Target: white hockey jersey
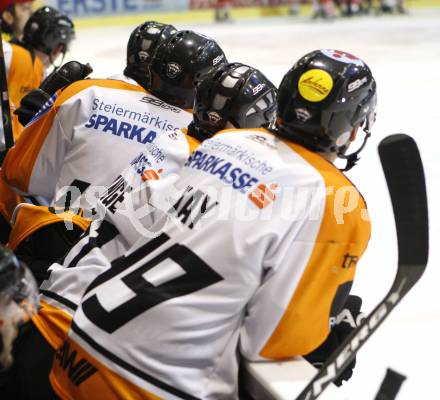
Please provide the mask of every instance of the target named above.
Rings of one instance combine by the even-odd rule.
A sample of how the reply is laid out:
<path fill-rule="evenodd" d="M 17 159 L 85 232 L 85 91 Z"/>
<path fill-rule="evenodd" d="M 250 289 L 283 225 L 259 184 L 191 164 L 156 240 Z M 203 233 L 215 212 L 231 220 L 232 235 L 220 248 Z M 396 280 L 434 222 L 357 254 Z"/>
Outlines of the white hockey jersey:
<path fill-rule="evenodd" d="M 185 129 L 161 134 L 152 142 L 146 145 L 144 150 L 135 156 L 121 174 L 115 178 L 103 197 L 96 205 L 97 217 L 92 223 L 87 234 L 74 246 L 60 263 L 55 263 L 49 269 L 50 277 L 41 284 L 41 299 L 42 307 L 38 315 L 34 317 L 34 323 L 52 347 L 57 348 L 65 340 L 72 315 L 89 283 L 97 276 L 109 267 L 112 260 L 124 254 L 140 237 L 149 233 L 147 229 L 151 224 L 148 203 L 157 190 L 164 197 L 164 189 L 172 186 L 177 177 L 177 172 L 181 169 L 191 153 L 200 144 L 197 140 L 187 135 Z"/>
<path fill-rule="evenodd" d="M 161 229 L 154 239 L 141 238 L 126 255 L 115 260 L 110 268 L 95 279 L 87 289 L 75 313 L 68 340 L 58 349 L 50 376 L 53 387 L 62 399 L 139 399 L 237 399 L 238 360 L 237 351 L 250 360 L 281 359 L 310 352 L 325 339 L 329 331 L 329 318 L 337 314 L 350 288 L 357 263 L 369 241 L 370 227 L 365 202 L 350 182 L 338 169 L 318 155 L 298 145 L 278 139 L 266 130 L 226 130 L 196 148 L 180 174 L 170 208 L 155 203 L 164 219 L 155 219 Z"/>
<path fill-rule="evenodd" d="M 174 131 L 187 126 L 192 119 L 191 113 L 163 102 L 147 92 L 133 81 L 120 75 L 118 79 L 96 80 L 83 80 L 74 83 L 52 98 L 52 104 L 48 103 L 27 126 L 13 148 L 9 151 L 2 168 L 2 175 L 5 181 L 23 195 L 35 197 L 41 205 L 53 204 L 56 198 L 67 200 L 66 192 L 70 192 L 70 200 L 72 204 L 78 199 L 80 207 L 87 209 L 94 206 L 97 200 L 116 175 L 141 151 L 154 141 L 158 134 L 168 131 Z"/>

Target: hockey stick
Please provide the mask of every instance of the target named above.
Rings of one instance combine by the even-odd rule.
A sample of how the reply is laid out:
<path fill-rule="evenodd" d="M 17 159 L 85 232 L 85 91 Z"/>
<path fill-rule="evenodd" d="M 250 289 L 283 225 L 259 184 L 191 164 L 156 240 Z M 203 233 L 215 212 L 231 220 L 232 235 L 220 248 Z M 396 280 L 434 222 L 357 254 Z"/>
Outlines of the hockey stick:
<path fill-rule="evenodd" d="M 11 148 L 14 144 L 13 134 L 12 129 L 12 124 L 8 92 L 7 81 L 6 66 L 3 47 L 2 35 L 1 26 L 0 28 L 0 78 L 1 98 L 0 100 L 2 116 L 5 144 L 6 149 Z"/>
<path fill-rule="evenodd" d="M 388 315 L 419 279 L 423 273 L 427 264 L 429 239 L 428 234 L 428 219 L 427 200 L 423 167 L 417 145 L 412 138 L 404 134 L 397 134 L 386 137 L 379 145 L 379 153 L 391 198 L 396 226 L 398 245 L 398 267 L 395 279 L 389 293 L 365 319 L 346 339 L 331 356 L 315 376 L 295 400 L 316 400 L 327 386 L 334 381 L 353 359 L 360 348 L 376 330 Z"/>

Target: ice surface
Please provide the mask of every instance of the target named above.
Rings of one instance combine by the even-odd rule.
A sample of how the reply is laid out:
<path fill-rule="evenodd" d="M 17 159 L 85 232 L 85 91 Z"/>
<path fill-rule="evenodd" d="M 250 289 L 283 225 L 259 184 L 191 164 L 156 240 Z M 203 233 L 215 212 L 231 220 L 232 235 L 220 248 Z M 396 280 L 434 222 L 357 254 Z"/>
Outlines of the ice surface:
<path fill-rule="evenodd" d="M 339 391 L 341 400 L 372 400 L 385 373 L 385 369 L 389 366 L 408 376 L 398 400 L 429 399 L 440 399 L 438 384 L 438 363 L 440 358 L 440 227 L 438 206 L 440 199 L 440 10 L 420 11 L 409 16 L 347 19 L 331 22 L 284 18 L 239 22 L 224 25 L 206 24 L 176 26 L 180 28 L 190 28 L 215 38 L 225 50 L 229 60 L 247 63 L 259 68 L 277 85 L 289 67 L 305 53 L 318 48 L 334 48 L 348 51 L 364 59 L 372 69 L 378 84 L 378 119 L 373 131 L 373 136 L 363 153 L 361 163 L 349 175 L 365 196 L 371 213 L 373 231 L 369 248 L 359 265 L 354 291 L 363 297 L 365 310 L 369 312 L 386 293 L 393 280 L 396 267 L 396 238 L 391 207 L 376 149 L 379 142 L 385 135 L 402 132 L 413 135 L 419 145 L 425 166 L 430 207 L 431 252 L 429 265 L 423 278 L 360 352 L 354 378 Z M 95 71 L 93 76 L 103 78 L 122 71 L 125 63 L 125 48 L 132 26 L 123 27 L 84 28 L 77 31 L 77 39 L 68 58 L 91 63 Z"/>

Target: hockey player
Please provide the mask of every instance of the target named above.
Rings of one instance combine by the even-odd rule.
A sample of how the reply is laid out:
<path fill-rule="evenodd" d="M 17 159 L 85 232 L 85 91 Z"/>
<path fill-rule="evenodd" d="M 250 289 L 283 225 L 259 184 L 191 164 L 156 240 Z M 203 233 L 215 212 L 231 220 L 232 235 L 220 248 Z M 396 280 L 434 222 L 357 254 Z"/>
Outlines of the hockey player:
<path fill-rule="evenodd" d="M 312 15 L 312 19 L 322 18 L 327 19 L 333 19 L 337 16 L 336 11 L 335 4 L 333 0 L 313 0 L 312 3 L 313 14 Z"/>
<path fill-rule="evenodd" d="M 63 90 L 49 110 L 44 110 L 30 123 L 12 151 L 8 155 L 3 166 L 8 172 L 8 162 L 12 172 L 19 178 L 21 174 L 13 170 L 13 165 L 19 162 L 26 167 L 26 157 L 14 152 L 22 146 L 24 153 L 35 145 L 40 152 L 37 158 L 47 160 L 64 154 L 51 152 L 50 146 L 55 140 L 60 146 L 58 151 L 69 152 L 66 161 L 62 167 L 66 173 L 60 175 L 60 179 L 64 179 L 71 174 L 75 174 L 70 179 L 77 179 L 76 185 L 82 188 L 84 183 L 78 179 L 88 179 L 95 185 L 108 185 L 121 170 L 141 151 L 149 148 L 157 133 L 187 126 L 191 120 L 192 114 L 174 105 L 191 106 L 194 96 L 194 82 L 213 67 L 217 67 L 227 61 L 224 54 L 215 41 L 191 31 L 182 31 L 172 35 L 155 49 L 155 62 L 152 66 L 152 79 L 138 83 L 149 84 L 150 91 L 157 93 L 157 97 L 126 77 L 110 80 L 92 80 L 76 82 Z M 27 353 L 25 350 L 12 371 L 12 387 L 23 389 L 20 398 L 32 397 L 36 388 L 22 383 L 20 379 L 27 379 L 28 374 L 16 374 L 16 369 L 28 368 Z M 47 214 L 41 215 L 39 207 L 36 212 L 28 207 L 20 207 L 20 213 L 25 211 L 22 221 L 29 223 L 29 219 L 36 224 L 30 229 L 50 224 L 56 216 L 60 222 L 64 221 L 55 215 L 48 219 Z M 51 168 L 44 177 L 37 167 L 37 182 L 51 187 L 56 185 L 49 180 L 52 173 L 60 172 Z M 20 340 L 26 342 L 26 338 L 30 337 L 33 343 L 43 340 L 38 331 L 32 331 Z M 150 39 L 160 37 L 161 32 L 156 30 L 142 29 L 141 35 L 148 34 Z M 66 150 L 65 134 L 72 135 L 71 128 L 75 124 L 76 129 L 72 142 Z M 57 320 L 60 324 L 57 328 L 62 330 L 64 339 L 68 326 L 64 326 L 65 319 Z M 20 233 L 29 233 L 29 226 L 25 225 L 23 230 L 17 234 L 24 241 L 28 238 Z M 111 160 L 103 164 L 116 145 L 119 151 L 111 154 Z M 43 357 L 48 348 L 34 346 L 42 350 L 37 355 Z M 181 70 L 177 74 L 173 68 L 178 60 Z M 62 160 L 55 158 L 55 167 L 61 168 Z M 144 45 L 144 41 L 133 35 L 132 39 Z M 164 97 L 171 100 L 173 104 L 165 103 Z M 83 106 L 82 111 L 76 109 L 79 103 Z M 87 149 L 83 145 L 85 140 L 89 145 Z M 59 123 L 62 119 L 64 123 L 62 129 Z M 62 244 L 62 240 L 57 240 L 57 245 Z M 51 316 L 52 308 L 46 313 Z M 140 114 L 139 121 L 133 121 Z M 20 142 L 26 138 L 30 142 Z M 28 348 L 24 343 L 22 349 Z M 134 80 L 140 77 L 133 75 Z M 49 247 L 55 243 L 50 241 Z M 56 239 L 56 233 L 51 238 Z M 45 370 L 38 367 L 40 372 Z M 111 93 L 112 100 L 108 100 Z M 49 133 L 43 129 L 50 129 Z M 113 112 L 115 118 L 111 118 Z"/>
<path fill-rule="evenodd" d="M 20 46 L 12 44 L 7 46 L 11 51 L 6 53 L 6 66 L 11 66 L 9 83 L 11 100 L 18 105 L 17 114 L 13 113 L 14 121 L 14 134 L 17 139 L 23 128 L 40 109 L 55 93 L 60 81 L 59 77 L 68 66 L 53 74 L 50 78 L 50 84 L 45 83 L 42 89 L 31 91 L 27 96 L 23 105 L 19 105 L 21 97 L 29 90 L 38 87 L 41 81 L 43 67 L 39 58 L 34 57 L 31 52 Z M 48 7 L 43 7 L 34 14 L 30 22 L 26 27 L 25 39 L 22 43 L 26 47 L 34 46 L 48 59 L 55 57 L 55 55 L 66 51 L 73 37 L 72 22 L 52 8 Z M 6 245 L 10 232 L 10 224 L 16 204 L 25 201 L 10 189 L 1 178 L 0 183 L 0 241 Z M 164 25 L 151 22 L 143 24 L 135 29 L 128 43 L 132 46 L 141 45 L 143 40 L 152 40 L 150 51 L 152 51 L 157 43 L 155 39 L 155 32 L 148 34 L 144 30 L 146 26 L 162 31 Z M 76 223 L 71 234 L 66 237 L 54 236 L 61 239 L 63 243 L 69 242 L 88 225 L 79 218 L 73 217 Z M 133 46 L 128 51 L 128 55 L 132 60 L 127 60 L 127 69 L 133 62 L 136 66 L 140 61 L 139 54 L 145 54 L 146 49 L 139 47 L 138 53 Z M 77 80 L 78 73 L 75 69 L 77 65 L 71 65 L 65 76 L 65 87 L 70 80 Z M 176 32 L 175 28 L 167 25 L 162 34 L 164 39 Z M 29 221 L 34 221 L 37 226 L 41 227 L 41 218 L 34 216 L 26 223 L 29 236 L 33 230 L 29 229 Z M 31 65 L 34 58 L 34 64 L 41 72 L 31 75 L 25 65 Z M 43 212 L 43 217 L 46 223 L 60 220 L 55 216 L 48 218 L 47 212 Z M 138 75 L 129 71 L 126 76 L 132 76 L 132 79 L 140 79 Z M 28 59 L 12 56 L 12 50 Z M 31 83 L 27 81 L 36 75 L 39 79 Z M 57 87 L 53 87 L 54 80 Z M 54 252 L 54 257 L 59 253 Z"/>
<path fill-rule="evenodd" d="M 61 54 L 65 54 L 74 36 L 73 24 L 69 18 L 50 7 L 42 7 L 33 13 L 24 27 L 24 33 L 22 41 L 15 38 L 10 43 L 3 41 L 5 63 L 7 78 L 9 99 L 11 104 L 11 111 L 20 106 L 20 102 L 23 96 L 40 85 L 45 74 L 45 69 Z M 15 120 L 13 132 L 16 139 L 21 132 L 23 127 Z M 3 142 L 3 131 L 1 127 L 1 139 Z"/>
<path fill-rule="evenodd" d="M 215 41 L 190 31 L 181 31 L 169 38 L 170 46 L 163 43 L 164 51 L 158 49 L 158 60 L 155 74 L 149 87 L 144 88 L 131 79 L 122 75 L 106 80 L 90 80 L 75 82 L 53 97 L 53 105 L 40 112 L 28 125 L 14 147 L 8 154 L 3 164 L 2 175 L 6 182 L 23 194 L 36 197 L 44 204 L 53 204 L 58 190 L 70 187 L 77 188 L 75 195 L 83 192 L 90 186 L 92 192 L 111 183 L 111 179 L 143 148 L 153 141 L 159 133 L 187 126 L 192 114 L 181 108 L 190 107 L 193 99 L 195 75 L 215 66 L 215 61 L 224 59 L 224 54 Z M 175 71 L 173 61 L 165 58 L 173 51 L 182 51 L 186 56 L 187 63 Z M 81 197 L 81 207 L 89 208 L 94 206 L 93 196 L 87 194 Z M 167 88 L 172 88 L 171 94 L 167 94 Z M 186 78 L 185 82 L 181 81 L 182 76 Z"/>
<path fill-rule="evenodd" d="M 72 313 L 72 305 L 79 302 L 82 293 L 94 276 L 103 271 L 110 265 L 110 261 L 120 255 L 142 235 L 142 231 L 136 231 L 137 225 L 132 225 L 140 209 L 133 210 L 132 203 L 141 207 L 149 198 L 144 196 L 156 190 L 155 183 L 159 184 L 158 190 L 165 186 L 170 186 L 176 172 L 182 167 L 192 150 L 198 145 L 200 140 L 211 137 L 222 128 L 267 127 L 274 121 L 276 90 L 270 81 L 256 69 L 239 63 L 221 65 L 218 70 L 210 74 L 201 81 L 196 91 L 193 120 L 187 130 L 166 133 L 159 136 L 151 147 L 138 155 L 111 187 L 122 187 L 117 190 L 110 189 L 108 195 L 100 203 L 99 207 L 104 208 L 107 212 L 103 221 L 94 220 L 88 234 L 66 255 L 64 265 L 56 264 L 51 268 L 49 279 L 42 285 L 42 308 L 34 323 L 38 330 L 54 348 L 58 348 L 66 337 Z M 157 180 L 160 169 L 164 171 L 159 181 Z M 124 211 L 134 212 L 131 216 L 124 215 Z"/>
<path fill-rule="evenodd" d="M 27 21 L 32 14 L 32 10 L 33 0 L 2 0 L 0 7 L 0 23 L 2 32 L 18 39 L 22 39 L 23 29 Z"/>
<path fill-rule="evenodd" d="M 51 65 L 60 54 L 64 55 L 74 37 L 73 23 L 67 16 L 50 7 L 43 7 L 34 12 L 24 27 L 24 36 L 22 41 L 14 40 L 10 43 L 4 42 L 5 61 L 7 73 L 8 89 L 11 111 L 14 112 L 15 108 L 20 106 L 21 99 L 27 93 L 41 84 L 47 66 Z M 0 179 L 0 242 L 6 243 L 9 230 L 9 222 L 12 217 L 12 213 L 16 205 L 23 200 L 16 194 Z M 18 138 L 23 129 L 23 125 L 19 121 L 16 115 L 12 113 L 14 139 Z M 1 140 L 4 144 L 3 128 L 0 133 Z"/>
<path fill-rule="evenodd" d="M 125 76 L 129 77 L 145 88 L 150 88 L 148 64 L 150 56 L 158 44 L 176 32 L 174 26 L 161 24 L 154 21 L 147 21 L 134 29 L 128 42 L 127 51 L 127 66 L 125 71 Z M 89 74 L 88 67 L 77 62 L 70 62 L 47 78 L 41 88 L 35 89 L 29 93 L 15 112 L 22 127 L 27 125 L 33 117 L 56 92 L 69 84 L 83 78 Z M 57 12 L 49 7 L 45 7 L 37 12 L 37 17 L 33 17 L 39 28 L 36 37 L 32 38 L 31 32 L 26 32 L 27 46 L 33 41 L 38 48 L 45 49 L 52 48 L 52 52 L 47 52 L 46 58 L 55 53 L 55 48 L 65 51 L 73 35 L 65 28 L 58 29 L 57 24 L 62 21 Z M 16 204 L 24 201 L 9 189 L 1 180 L 0 223 L 0 239 L 3 243 L 7 243 L 10 232 L 10 224 Z M 63 255 L 65 247 L 71 245 L 75 240 L 80 232 L 87 228 L 88 223 L 81 218 L 71 215 L 67 215 L 74 223 L 70 232 L 61 231 L 63 235 L 57 232 L 51 235 L 52 240 L 59 241 L 52 256 L 56 259 Z M 24 241 L 33 233 L 34 229 L 39 229 L 49 224 L 60 222 L 59 216 L 48 213 L 47 209 L 31 210 L 32 216 L 26 215 L 26 237 L 20 237 L 19 241 Z M 32 242 L 40 249 L 37 237 Z M 29 220 L 34 222 L 34 228 L 29 226 Z M 67 20 L 64 26 L 68 27 L 72 24 Z M 35 268 L 35 260 L 28 259 Z M 29 253 L 29 249 L 22 249 L 25 254 Z M 37 259 L 45 258 L 41 253 Z M 17 244 L 11 243 L 14 250 Z M 39 37 L 43 42 L 36 41 Z M 44 264 L 47 265 L 47 260 L 43 260 Z"/>
<path fill-rule="evenodd" d="M 232 20 L 230 16 L 230 12 L 232 7 L 232 1 L 230 0 L 217 0 L 214 5 L 215 11 L 215 21 L 218 22 L 231 22 Z"/>
<path fill-rule="evenodd" d="M 57 191 L 66 190 L 62 194 L 79 198 L 79 207 L 90 209 L 111 181 L 140 150 L 148 146 L 159 133 L 187 126 L 192 114 L 182 108 L 190 107 L 194 94 L 194 83 L 197 75 L 225 60 L 224 54 L 215 41 L 191 31 L 181 31 L 169 37 L 170 43 L 157 54 L 158 61 L 152 82 L 137 81 L 123 75 L 104 80 L 89 80 L 76 82 L 54 96 L 52 106 L 42 111 L 30 123 L 4 161 L 2 175 L 6 182 L 17 189 L 22 194 L 35 197 L 41 204 L 54 205 Z M 178 73 L 172 75 L 168 69 L 175 64 L 167 59 L 173 51 L 180 52 L 185 56 L 186 63 Z M 60 219 L 52 214 L 52 222 Z M 112 152 L 116 145 L 119 152 Z M 71 205 L 63 202 L 63 208 Z M 80 196 L 88 187 L 89 191 Z M 35 219 L 41 224 L 41 218 Z M 71 197 L 72 204 L 75 199 Z"/>
<path fill-rule="evenodd" d="M 5 57 L 7 69 L 9 70 L 8 83 L 8 88 L 10 99 L 18 108 L 21 98 L 31 90 L 39 86 L 44 76 L 45 69 L 52 65 L 56 58 L 60 55 L 64 56 L 71 42 L 74 38 L 74 29 L 72 21 L 65 15 L 50 7 L 42 7 L 34 12 L 24 26 L 23 40 L 13 39 L 11 44 L 6 44 L 5 49 Z"/>
<path fill-rule="evenodd" d="M 48 265 L 62 256 L 75 242 L 80 234 L 89 226 L 90 221 L 71 213 L 49 212 L 54 208 L 40 207 L 33 207 L 22 204 L 14 215 L 15 224 L 10 238 L 8 229 L 9 245 L 20 257 L 28 262 L 37 278 L 41 278 L 39 274 L 40 265 L 44 275 Z M 151 87 L 149 64 L 152 55 L 157 46 L 177 32 L 175 26 L 162 24 L 155 21 L 146 21 L 135 28 L 129 38 L 127 46 L 127 62 L 123 79 L 130 83 L 139 92 L 136 96 L 140 96 L 146 102 L 155 99 L 152 97 L 142 97 L 141 95 L 146 89 Z M 24 98 L 21 107 L 16 111 L 22 124 L 26 125 L 47 101 L 51 102 L 51 97 L 57 94 L 57 90 L 62 88 L 88 75 L 87 67 L 77 62 L 70 62 L 47 78 L 41 88 L 32 91 Z M 170 106 L 169 110 L 162 108 L 162 118 L 166 119 L 167 111 L 171 116 L 180 115 L 184 118 L 190 118 L 190 114 L 177 109 Z M 69 230 L 65 230 L 64 218 L 71 220 Z M 52 249 L 41 244 L 49 241 L 55 244 Z M 141 103 L 137 106 L 148 114 L 148 109 L 144 110 L 145 105 Z M 160 106 L 160 102 L 157 98 L 155 106 Z M 9 215 L 8 220 L 12 219 L 12 211 Z M 7 208 L 14 210 L 16 205 Z M 118 95 L 119 90 L 113 92 Z M 150 108 L 155 108 L 153 103 Z M 125 100 L 129 102 L 129 96 Z M 140 147 L 144 146 L 141 142 Z"/>
<path fill-rule="evenodd" d="M 234 63 L 221 66 L 217 71 L 201 81 L 196 91 L 193 120 L 187 129 L 162 134 L 155 140 L 154 145 L 134 157 L 122 174 L 115 179 L 107 193 L 97 204 L 98 215 L 103 216 L 103 221 L 97 220 L 93 222 L 88 235 L 84 236 L 66 256 L 64 265 L 55 264 L 50 269 L 50 278 L 41 285 L 43 296 L 50 305 L 62 308 L 64 303 L 77 304 L 86 285 L 95 275 L 109 267 L 112 260 L 122 255 L 141 237 L 149 234 L 148 228 L 153 224 L 149 219 L 149 202 L 156 190 L 160 192 L 172 186 L 178 172 L 194 149 L 201 141 L 212 136 L 224 128 L 252 128 L 267 127 L 274 121 L 276 92 L 271 82 L 260 71 L 242 64 Z M 80 269 L 82 278 L 75 277 Z M 87 273 L 89 264 L 93 268 Z M 99 258 L 101 265 L 95 265 Z M 166 196 L 162 192 L 161 199 Z"/>
<path fill-rule="evenodd" d="M 16 108 L 20 103 L 21 98 L 30 90 L 39 86 L 43 78 L 43 66 L 39 58 L 34 58 L 28 50 L 20 46 L 3 41 L 2 43 L 3 47 L 6 77 L 8 87 L 9 103 L 11 114 L 13 139 L 17 139 L 23 128 L 18 119 L 13 113 Z M 0 177 L 0 243 L 6 244 L 10 228 L 9 223 L 13 210 L 18 203 L 22 201 L 20 197 L 9 188 Z M 0 124 L 0 151 L 5 152 L 5 140 L 3 128 L 3 124 Z M 1 159 L 4 159 L 2 153 Z M 0 113 L 2 113 L 1 106 Z"/>
<path fill-rule="evenodd" d="M 369 69 L 363 61 L 347 53 L 322 49 L 306 55 L 285 75 L 279 89 L 277 120 L 275 130 L 227 130 L 204 142 L 194 151 L 181 172 L 167 217 L 169 221 L 154 239 L 142 239 L 91 283 L 76 310 L 67 341 L 57 350 L 50 379 L 54 389 L 64 399 L 104 399 L 128 397 L 179 399 L 237 399 L 238 353 L 249 360 L 277 360 L 308 353 L 322 343 L 329 333 L 329 320 L 337 315 L 351 287 L 357 264 L 367 245 L 370 235 L 370 225 L 364 201 L 355 187 L 332 163 L 338 156 L 347 159 L 349 167 L 354 165 L 360 149 L 349 155 L 344 154 L 362 126 L 368 138 L 374 120 L 376 100 L 375 82 Z M 65 361 L 74 357 L 84 365 L 83 373 L 72 374 Z"/>
<path fill-rule="evenodd" d="M 71 43 L 75 36 L 74 25 L 71 19 L 66 15 L 52 7 L 44 6 L 35 11 L 27 21 L 23 31 L 23 37 L 21 40 L 14 38 L 11 42 L 22 46 L 29 50 L 34 57 L 38 57 L 46 68 L 52 66 L 57 58 L 61 55 L 63 59 Z"/>

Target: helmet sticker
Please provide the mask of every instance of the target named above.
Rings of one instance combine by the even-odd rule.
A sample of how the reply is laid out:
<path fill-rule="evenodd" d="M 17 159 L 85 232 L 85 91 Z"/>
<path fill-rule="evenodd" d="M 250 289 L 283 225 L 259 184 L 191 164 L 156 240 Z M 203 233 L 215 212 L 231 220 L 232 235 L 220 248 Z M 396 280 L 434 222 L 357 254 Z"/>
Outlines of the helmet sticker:
<path fill-rule="evenodd" d="M 307 100 L 311 102 L 319 102 L 325 99 L 328 95 L 333 87 L 333 80 L 330 74 L 324 70 L 318 69 L 311 69 L 303 74 L 300 78 L 298 84 L 298 89 L 302 97 Z"/>
<path fill-rule="evenodd" d="M 59 19 L 57 22 L 58 25 L 66 26 L 67 27 L 71 27 L 72 25 L 70 21 L 63 19 Z"/>
<path fill-rule="evenodd" d="M 139 53 L 138 51 L 138 56 L 140 61 L 142 62 L 146 62 L 149 58 L 149 54 L 145 51 L 140 51 Z"/>
<path fill-rule="evenodd" d="M 33 31 L 37 31 L 39 28 L 39 24 L 36 22 L 32 22 L 30 26 L 31 27 L 30 30 Z"/>
<path fill-rule="evenodd" d="M 161 30 L 157 27 L 153 26 L 148 28 L 147 33 L 151 35 L 155 35 L 155 36 L 160 34 Z"/>
<path fill-rule="evenodd" d="M 224 55 L 222 54 L 213 59 L 212 65 L 215 66 L 224 58 Z"/>
<path fill-rule="evenodd" d="M 182 67 L 177 63 L 175 62 L 171 62 L 167 64 L 167 69 L 166 74 L 168 77 L 173 79 L 177 77 L 182 71 Z"/>
<path fill-rule="evenodd" d="M 351 135 L 351 132 L 348 131 L 341 134 L 336 141 L 336 145 L 339 147 L 340 147 L 346 144 L 348 141 Z"/>
<path fill-rule="evenodd" d="M 214 111 L 209 111 L 211 112 L 207 112 L 208 117 L 210 122 L 214 124 L 219 124 L 217 123 L 221 120 L 221 116 L 218 113 Z"/>
<path fill-rule="evenodd" d="M 358 79 L 348 84 L 347 89 L 348 93 L 350 93 L 364 85 L 368 80 L 368 79 L 365 75 L 365 77 Z"/>
<path fill-rule="evenodd" d="M 261 92 L 265 87 L 266 85 L 263 83 L 259 83 L 257 86 L 252 89 L 253 94 L 254 96 Z"/>
<path fill-rule="evenodd" d="M 298 122 L 303 123 L 307 122 L 312 116 L 308 110 L 304 108 L 297 108 L 296 110 L 295 108 L 296 117 L 298 121 Z"/>
<path fill-rule="evenodd" d="M 357 57 L 349 53 L 337 50 L 325 49 L 320 51 L 328 57 L 332 59 L 343 63 L 350 64 L 354 64 L 358 66 L 363 66 L 365 65 L 363 61 Z"/>

